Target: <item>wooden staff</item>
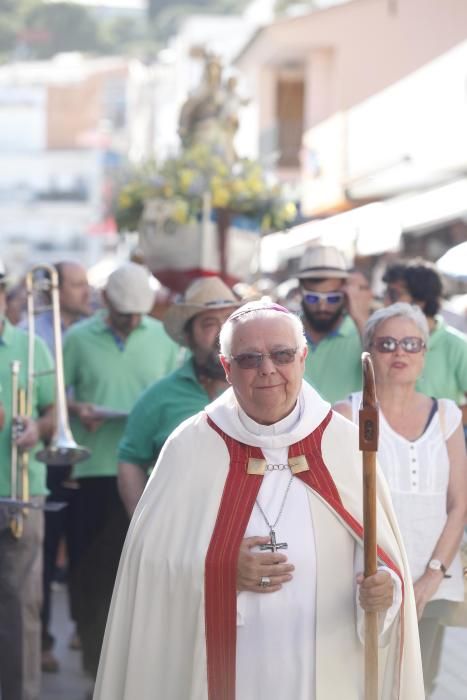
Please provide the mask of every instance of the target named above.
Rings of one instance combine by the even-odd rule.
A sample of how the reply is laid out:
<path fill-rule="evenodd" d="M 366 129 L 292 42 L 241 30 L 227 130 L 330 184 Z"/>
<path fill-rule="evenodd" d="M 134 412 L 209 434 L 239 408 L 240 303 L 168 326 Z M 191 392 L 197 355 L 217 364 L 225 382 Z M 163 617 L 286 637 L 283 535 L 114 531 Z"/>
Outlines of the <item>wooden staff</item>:
<path fill-rule="evenodd" d="M 373 365 L 369 353 L 362 353 L 363 391 L 362 403 L 359 413 L 359 447 L 362 452 L 363 476 L 364 577 L 377 573 L 377 535 L 376 512 L 376 454 L 378 447 L 378 412 Z M 365 700 L 377 700 L 378 696 L 378 612 L 365 612 Z"/>

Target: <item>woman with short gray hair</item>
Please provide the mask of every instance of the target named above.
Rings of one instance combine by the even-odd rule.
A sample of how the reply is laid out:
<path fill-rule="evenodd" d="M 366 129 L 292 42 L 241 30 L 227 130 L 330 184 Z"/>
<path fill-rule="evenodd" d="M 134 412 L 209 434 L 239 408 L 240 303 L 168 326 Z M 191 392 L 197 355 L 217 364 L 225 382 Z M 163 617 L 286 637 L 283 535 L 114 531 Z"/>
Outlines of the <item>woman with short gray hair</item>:
<path fill-rule="evenodd" d="M 398 302 L 389 306 L 379 309 L 370 316 L 365 325 L 363 331 L 363 345 L 365 350 L 369 351 L 378 326 L 383 322 L 390 319 L 398 317 L 405 318 L 414 323 L 417 327 L 426 346 L 428 342 L 429 332 L 428 323 L 425 316 L 419 307 L 402 302 Z"/>
<path fill-rule="evenodd" d="M 428 698 L 433 691 L 439 664 L 443 633 L 442 618 L 453 604 L 463 600 L 464 589 L 459 548 L 463 534 L 467 503 L 466 457 L 461 412 L 452 399 L 437 400 L 416 391 L 416 383 L 423 371 L 425 354 L 429 331 L 425 316 L 418 307 L 403 303 L 397 303 L 374 312 L 367 322 L 363 334 L 364 348 L 370 352 L 373 362 L 380 418 L 380 434 L 378 460 L 388 482 L 407 553 L 412 576 L 419 623 L 425 690 Z M 361 396 L 360 391 L 335 406 L 335 410 L 357 423 Z"/>

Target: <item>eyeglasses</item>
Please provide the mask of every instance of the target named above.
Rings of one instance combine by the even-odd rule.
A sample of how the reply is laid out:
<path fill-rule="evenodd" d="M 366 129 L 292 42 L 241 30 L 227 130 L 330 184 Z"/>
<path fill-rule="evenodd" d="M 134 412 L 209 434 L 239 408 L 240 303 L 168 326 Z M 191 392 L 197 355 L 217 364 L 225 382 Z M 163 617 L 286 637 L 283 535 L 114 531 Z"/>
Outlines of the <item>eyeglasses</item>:
<path fill-rule="evenodd" d="M 426 347 L 425 341 L 418 337 L 405 337 L 400 340 L 399 340 L 389 336 L 385 337 L 379 337 L 374 340 L 371 345 L 374 346 L 377 351 L 381 353 L 394 353 L 399 346 L 406 352 L 411 353 L 417 353 Z"/>
<path fill-rule="evenodd" d="M 344 294 L 341 292 L 333 292 L 327 293 L 313 292 L 303 293 L 303 298 L 306 303 L 313 305 L 319 303 L 320 301 L 328 304 L 333 305 L 340 303 L 344 297 Z"/>
<path fill-rule="evenodd" d="M 277 350 L 270 353 L 258 353 L 254 352 L 248 353 L 242 353 L 236 356 L 231 356 L 231 359 L 235 361 L 240 369 L 258 369 L 261 365 L 264 359 L 269 357 L 275 365 L 286 365 L 293 362 L 298 348 L 287 348 L 285 349 Z"/>

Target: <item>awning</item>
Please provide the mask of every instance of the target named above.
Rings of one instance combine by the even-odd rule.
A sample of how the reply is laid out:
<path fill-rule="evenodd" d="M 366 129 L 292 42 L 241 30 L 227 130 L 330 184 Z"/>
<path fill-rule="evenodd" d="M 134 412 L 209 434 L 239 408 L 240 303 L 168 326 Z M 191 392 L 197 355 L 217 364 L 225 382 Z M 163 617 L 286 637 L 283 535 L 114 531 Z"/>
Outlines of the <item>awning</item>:
<path fill-rule="evenodd" d="M 448 184 L 420 192 L 358 207 L 352 210 L 325 219 L 308 222 L 292 228 L 286 233 L 271 234 L 262 240 L 260 259 L 261 270 L 266 273 L 275 271 L 284 267 L 289 259 L 300 257 L 308 245 L 315 243 L 337 246 L 350 259 L 359 256 L 377 255 L 390 251 L 400 251 L 401 237 L 402 233 L 422 235 L 449 222 L 467 216 L 467 178 L 462 178 Z"/>
<path fill-rule="evenodd" d="M 368 256 L 399 249 L 401 233 L 400 223 L 385 207 L 384 203 L 372 203 L 326 219 L 308 222 L 292 228 L 286 233 L 271 234 L 263 238 L 261 243 L 260 266 L 264 273 L 272 272 L 285 266 L 289 259 L 300 257 L 308 246 L 313 243 L 325 245 L 333 245 L 341 249 L 350 261 L 356 256 Z"/>
<path fill-rule="evenodd" d="M 467 281 L 467 242 L 464 242 L 453 247 L 449 250 L 436 262 L 436 266 L 440 272 L 463 281 Z"/>
<path fill-rule="evenodd" d="M 438 227 L 467 215 L 467 178 L 461 178 L 447 184 L 408 196 L 394 198 L 386 201 L 384 205 L 399 222 L 403 232 L 418 234 L 422 235 Z"/>

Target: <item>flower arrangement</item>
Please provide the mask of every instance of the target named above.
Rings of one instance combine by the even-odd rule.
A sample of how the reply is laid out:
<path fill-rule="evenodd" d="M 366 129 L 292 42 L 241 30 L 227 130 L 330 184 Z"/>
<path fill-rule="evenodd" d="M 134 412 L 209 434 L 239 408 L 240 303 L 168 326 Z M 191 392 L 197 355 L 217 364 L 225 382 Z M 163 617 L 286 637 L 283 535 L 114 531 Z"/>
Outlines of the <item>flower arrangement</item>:
<path fill-rule="evenodd" d="M 136 230 L 146 201 L 150 199 L 165 199 L 170 206 L 169 218 L 174 226 L 192 223 L 199 220 L 203 204 L 203 194 L 210 193 L 212 207 L 246 215 L 256 219 L 262 232 L 267 233 L 284 228 L 295 220 L 297 213 L 294 202 L 285 200 L 280 185 L 271 181 L 259 163 L 248 159 L 238 159 L 231 165 L 227 164 L 220 154 L 205 144 L 196 144 L 175 157 L 167 159 L 160 167 L 154 163 L 145 165 L 134 177 L 123 185 L 117 194 L 116 217 L 119 230 Z"/>

